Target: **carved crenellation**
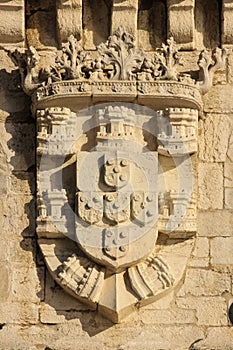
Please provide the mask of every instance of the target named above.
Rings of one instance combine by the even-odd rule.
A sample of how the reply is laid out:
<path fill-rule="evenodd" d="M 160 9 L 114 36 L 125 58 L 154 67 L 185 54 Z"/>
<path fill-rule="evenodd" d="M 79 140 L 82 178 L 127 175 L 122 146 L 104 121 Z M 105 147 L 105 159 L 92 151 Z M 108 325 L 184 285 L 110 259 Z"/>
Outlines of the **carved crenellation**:
<path fill-rule="evenodd" d="M 177 108 L 170 108 L 159 114 L 163 116 L 160 118 L 158 140 L 160 144 L 158 148 L 158 153 L 165 155 L 181 156 L 188 153 L 191 154 L 197 152 L 197 139 L 198 117 L 198 111 L 193 109 Z"/>
<path fill-rule="evenodd" d="M 113 139 L 138 141 L 138 134 L 136 138 L 134 131 L 136 115 L 134 110 L 124 107 L 113 107 L 109 106 L 104 110 L 98 110 L 96 116 L 96 120 L 98 121 L 98 125 L 100 125 L 99 130 L 97 134 L 97 141 L 101 143 L 102 142 L 106 142 Z M 141 141 L 143 144 L 143 135 L 141 129 Z"/>
<path fill-rule="evenodd" d="M 169 268 L 165 261 L 161 257 L 157 256 L 156 258 L 150 257 L 144 262 L 130 268 L 128 270 L 129 279 L 133 290 L 138 295 L 140 299 L 145 299 L 153 295 L 155 295 L 161 292 L 161 290 L 165 290 L 172 286 L 174 282 L 174 279 L 169 271 Z"/>
<path fill-rule="evenodd" d="M 66 153 L 70 151 L 69 146 L 71 146 L 75 140 L 76 115 L 71 112 L 69 108 L 63 108 L 55 107 L 51 108 L 47 108 L 44 110 L 37 110 L 37 155 L 47 153 L 51 155 L 62 155 L 64 150 Z"/>
<path fill-rule="evenodd" d="M 63 286 L 67 287 L 77 295 L 83 298 L 89 299 L 94 302 L 98 301 L 101 290 L 103 286 L 104 278 L 104 269 L 93 263 L 89 259 L 82 257 L 81 259 L 74 254 L 66 260 L 60 267 L 58 277 L 59 281 Z"/>
<path fill-rule="evenodd" d="M 159 231 L 173 237 L 177 236 L 182 237 L 186 237 L 187 235 L 191 235 L 195 234 L 196 230 L 196 199 L 194 194 L 190 199 L 190 194 L 183 192 L 179 193 L 176 191 L 172 190 L 166 193 L 160 193 L 158 202 L 159 204 L 159 212 L 158 227 Z"/>
<path fill-rule="evenodd" d="M 41 237 L 45 236 L 49 238 L 53 238 L 57 236 L 60 237 L 62 232 L 65 236 L 67 233 L 67 221 L 66 217 L 63 213 L 65 205 L 67 204 L 67 199 L 66 192 L 63 188 L 62 190 L 55 189 L 53 190 L 49 190 L 43 193 L 42 195 L 38 194 L 38 203 L 37 210 L 38 208 L 37 223 L 37 231 L 39 236 Z"/>

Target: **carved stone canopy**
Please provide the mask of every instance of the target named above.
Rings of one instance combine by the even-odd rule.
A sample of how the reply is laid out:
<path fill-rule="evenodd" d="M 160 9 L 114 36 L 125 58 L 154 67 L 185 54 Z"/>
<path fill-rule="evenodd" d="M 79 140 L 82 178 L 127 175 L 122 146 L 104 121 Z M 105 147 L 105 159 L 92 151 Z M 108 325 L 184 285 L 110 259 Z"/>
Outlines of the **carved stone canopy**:
<path fill-rule="evenodd" d="M 45 68 L 39 67 L 39 55 L 32 47 L 23 52 L 17 50 L 8 52 L 11 58 L 19 67 L 24 91 L 32 96 L 32 105 L 37 121 L 37 155 L 38 159 L 37 180 L 38 184 L 37 205 L 38 210 L 37 223 L 38 241 L 48 267 L 54 279 L 69 293 L 79 300 L 86 303 L 114 322 L 119 322 L 130 313 L 142 306 L 154 301 L 177 288 L 182 280 L 193 246 L 196 230 L 195 155 L 197 151 L 197 136 L 198 112 L 202 107 L 201 94 L 207 92 L 211 85 L 214 72 L 224 64 L 225 52 L 218 49 L 214 51 L 211 58 L 203 51 L 198 61 L 200 69 L 199 81 L 195 81 L 190 74 L 180 74 L 178 66 L 182 63 L 173 38 L 152 54 L 146 54 L 135 47 L 134 38 L 121 27 L 93 52 L 85 52 L 73 35 L 57 53 L 54 64 Z"/>

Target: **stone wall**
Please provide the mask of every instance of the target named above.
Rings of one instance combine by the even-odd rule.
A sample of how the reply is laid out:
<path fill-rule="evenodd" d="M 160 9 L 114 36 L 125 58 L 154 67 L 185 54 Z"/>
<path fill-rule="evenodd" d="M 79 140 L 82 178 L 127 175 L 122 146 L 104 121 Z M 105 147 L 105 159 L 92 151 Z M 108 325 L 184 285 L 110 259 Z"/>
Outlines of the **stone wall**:
<path fill-rule="evenodd" d="M 214 350 L 233 350 L 233 329 L 228 317 L 228 310 L 233 300 L 233 105 L 233 55 L 228 55 L 225 68 L 216 74 L 213 87 L 204 98 L 204 110 L 199 120 L 198 185 L 198 223 L 197 238 L 183 283 L 178 291 L 142 308 L 119 324 L 115 325 L 64 292 L 51 278 L 37 244 L 35 229 L 35 182 L 36 159 L 35 154 L 35 122 L 30 110 L 31 100 L 21 91 L 18 71 L 4 51 L 0 49 L 0 183 L 1 229 L 0 260 L 0 350 L 73 350 L 78 349 L 133 350 Z M 173 34 L 194 72 L 197 68 L 194 57 L 200 50 L 221 44 L 225 47 L 232 46 L 233 1 L 197 1 L 196 8 L 192 0 L 179 1 L 169 0 L 166 5 L 164 1 L 123 1 L 119 10 L 131 17 L 139 13 L 138 19 L 128 24 L 129 30 L 136 35 L 139 46 L 145 46 L 145 50 L 151 50 L 160 45 L 169 31 Z M 23 47 L 25 42 L 37 48 L 46 62 L 48 56 L 52 55 L 59 42 L 69 35 L 70 26 L 82 36 L 87 49 L 93 49 L 93 45 L 105 41 L 111 32 L 110 23 L 116 23 L 110 20 L 110 1 L 83 1 L 84 10 L 80 11 L 80 0 L 57 1 L 57 8 L 54 1 L 28 1 L 26 5 L 20 0 L 8 0 L 0 3 L 0 41 L 2 46 Z M 164 27 L 152 25 L 153 11 L 160 11 L 157 20 Z M 84 16 L 82 30 L 76 16 Z M 189 15 L 190 20 L 183 22 L 182 18 Z M 120 1 L 113 1 L 115 7 L 119 6 Z M 25 29 L 24 12 L 26 12 L 26 38 Z M 218 22 L 222 15 L 222 27 Z M 156 26 L 156 35 L 151 34 Z M 175 19 L 180 17 L 180 22 Z"/>

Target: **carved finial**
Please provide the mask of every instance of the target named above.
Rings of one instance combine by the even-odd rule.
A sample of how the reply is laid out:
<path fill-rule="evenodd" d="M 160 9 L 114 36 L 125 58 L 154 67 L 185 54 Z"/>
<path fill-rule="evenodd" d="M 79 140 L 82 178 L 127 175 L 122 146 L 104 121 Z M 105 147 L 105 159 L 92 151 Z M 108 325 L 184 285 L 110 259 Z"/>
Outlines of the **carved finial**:
<path fill-rule="evenodd" d="M 108 70 L 109 78 L 117 80 L 131 80 L 136 79 L 136 73 L 142 64 L 144 56 L 142 51 L 137 51 L 135 48 L 134 40 L 133 36 L 125 31 L 124 27 L 120 26 L 113 34 L 113 35 L 108 38 L 107 42 L 102 44 L 98 46 L 98 50 L 103 58 L 103 62 L 107 68 L 110 64 L 113 68 Z"/>
<path fill-rule="evenodd" d="M 177 69 L 176 69 L 178 65 L 182 65 L 181 60 L 178 56 L 178 52 L 175 41 L 174 40 L 172 36 L 171 38 L 167 40 L 167 46 L 166 44 L 162 44 L 162 48 L 157 50 L 159 54 L 156 55 L 157 62 L 161 64 L 162 73 L 160 79 L 169 80 L 178 80 L 179 73 L 178 73 Z"/>
<path fill-rule="evenodd" d="M 22 88 L 26 94 L 31 95 L 32 95 L 35 90 L 41 85 L 38 81 L 38 76 L 36 72 L 36 68 L 39 62 L 39 56 L 35 48 L 31 46 L 29 48 L 23 51 L 18 49 L 16 49 L 13 51 L 9 49 L 5 48 L 3 48 L 5 52 L 7 52 L 8 55 L 11 59 L 14 64 L 19 67 L 19 70 L 21 78 L 21 84 Z"/>
<path fill-rule="evenodd" d="M 223 67 L 224 67 L 225 61 L 228 53 L 225 49 L 215 48 L 212 52 L 212 56 L 208 51 L 204 50 L 201 52 L 199 57 L 198 64 L 200 68 L 199 75 L 199 87 L 202 93 L 204 94 L 208 92 L 212 85 L 213 81 L 213 77 L 215 72 Z"/>
<path fill-rule="evenodd" d="M 62 51 L 57 55 L 56 59 L 56 63 L 59 71 L 63 71 L 62 77 L 64 80 L 73 79 L 77 79 L 84 78 L 85 75 L 83 69 L 85 66 L 85 62 L 87 62 L 88 57 L 87 53 L 84 52 L 83 49 L 77 39 L 72 35 L 68 38 L 68 42 L 64 43 L 62 46 Z"/>

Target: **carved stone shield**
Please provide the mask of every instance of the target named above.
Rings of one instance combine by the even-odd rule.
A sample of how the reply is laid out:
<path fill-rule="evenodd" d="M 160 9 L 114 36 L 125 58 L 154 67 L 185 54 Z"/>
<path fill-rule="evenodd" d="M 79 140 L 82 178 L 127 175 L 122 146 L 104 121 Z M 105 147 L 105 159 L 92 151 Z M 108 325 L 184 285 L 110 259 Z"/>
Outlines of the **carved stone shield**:
<path fill-rule="evenodd" d="M 119 158 L 121 159 L 114 158 L 116 159 L 109 159 L 105 162 L 104 167 L 104 181 L 109 187 L 118 188 L 125 186 L 130 179 L 130 164 L 127 159 L 125 159 Z"/>
<path fill-rule="evenodd" d="M 124 267 L 141 260 L 145 256 L 149 254 L 153 248 L 157 238 L 158 201 L 157 184 L 158 179 L 157 170 L 157 153 L 136 153 L 132 152 L 129 156 L 129 147 L 133 145 L 130 143 L 125 145 L 125 152 L 117 150 L 117 142 L 110 151 L 102 152 L 95 150 L 89 153 L 79 154 L 77 165 L 77 186 L 79 190 L 77 194 L 77 201 L 76 238 L 80 248 L 94 260 L 113 270 L 118 271 Z M 121 175 L 125 177 L 124 184 L 118 185 L 121 180 Z M 112 181 L 106 179 L 113 173 Z M 98 191 L 88 191 L 89 188 L 98 189 Z M 131 171 L 135 174 L 130 175 Z"/>
<path fill-rule="evenodd" d="M 111 223 L 115 223 L 117 224 L 121 223 L 126 222 L 130 219 L 130 197 L 128 193 L 114 192 L 109 192 L 105 194 L 104 207 L 104 214 L 107 220 L 108 219 Z"/>

